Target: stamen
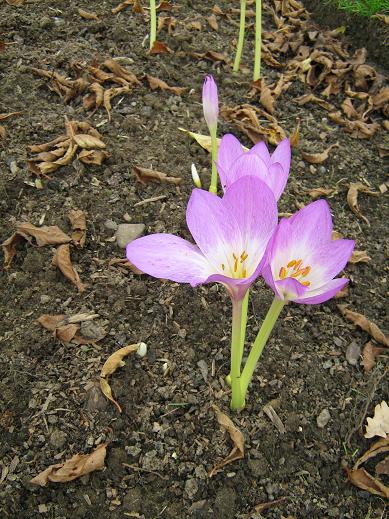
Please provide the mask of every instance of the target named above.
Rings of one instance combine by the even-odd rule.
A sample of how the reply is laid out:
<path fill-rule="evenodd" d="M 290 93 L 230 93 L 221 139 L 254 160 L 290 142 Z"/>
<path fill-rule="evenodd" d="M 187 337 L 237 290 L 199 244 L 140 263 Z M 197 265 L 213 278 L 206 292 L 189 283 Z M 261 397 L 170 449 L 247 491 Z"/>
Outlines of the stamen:
<path fill-rule="evenodd" d="M 301 284 L 305 286 L 309 287 L 311 283 L 308 281 L 300 281 Z"/>
<path fill-rule="evenodd" d="M 279 276 L 282 280 L 283 279 L 285 278 L 287 274 L 287 269 L 286 271 L 285 267 L 281 267 L 279 272 Z"/>
<path fill-rule="evenodd" d="M 301 275 L 304 277 L 306 277 L 309 273 L 311 271 L 311 267 L 309 266 L 308 266 L 304 268 Z"/>
<path fill-rule="evenodd" d="M 238 258 L 235 257 L 234 260 L 235 258 L 234 265 L 234 272 L 237 272 L 238 266 Z"/>
<path fill-rule="evenodd" d="M 287 268 L 291 268 L 292 267 L 296 264 L 296 260 L 292 260 L 287 264 Z"/>
<path fill-rule="evenodd" d="M 236 257 L 235 253 L 232 253 L 233 258 L 236 262 L 238 260 L 237 255 Z"/>
<path fill-rule="evenodd" d="M 221 265 L 223 272 L 225 270 L 225 266 L 223 262 Z"/>
<path fill-rule="evenodd" d="M 242 263 L 247 259 L 248 255 L 246 252 L 247 251 L 243 251 L 240 257 Z"/>
<path fill-rule="evenodd" d="M 297 270 L 298 270 L 302 262 L 302 259 L 300 259 L 296 261 L 294 267 L 295 272 Z"/>
<path fill-rule="evenodd" d="M 247 276 L 247 271 L 248 270 L 244 269 L 242 275 L 243 278 L 246 278 Z"/>

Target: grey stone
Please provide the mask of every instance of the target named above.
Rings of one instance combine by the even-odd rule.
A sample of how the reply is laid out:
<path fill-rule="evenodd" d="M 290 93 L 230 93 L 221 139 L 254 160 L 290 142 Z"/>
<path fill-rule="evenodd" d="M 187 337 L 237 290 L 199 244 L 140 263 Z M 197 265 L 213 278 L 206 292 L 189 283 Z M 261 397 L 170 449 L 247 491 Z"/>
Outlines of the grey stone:
<path fill-rule="evenodd" d="M 40 298 L 40 302 L 41 304 L 45 304 L 49 302 L 51 298 L 50 296 L 46 295 L 42 295 Z"/>
<path fill-rule="evenodd" d="M 128 243 L 130 243 L 134 240 L 139 237 L 143 234 L 145 228 L 145 224 L 131 224 L 125 223 L 127 224 L 120 224 L 117 229 L 116 238 L 117 244 L 119 247 L 124 249 Z"/>
<path fill-rule="evenodd" d="M 331 417 L 328 409 L 323 409 L 317 417 L 316 421 L 319 428 L 324 428 L 328 423 Z"/>
<path fill-rule="evenodd" d="M 346 359 L 349 364 L 353 366 L 357 366 L 361 353 L 361 346 L 354 341 L 353 341 L 347 346 L 346 353 Z"/>
<path fill-rule="evenodd" d="M 185 491 L 184 489 L 185 494 L 188 498 L 192 500 L 195 496 L 198 491 L 198 484 L 195 478 L 189 478 L 185 483 Z"/>
<path fill-rule="evenodd" d="M 108 219 L 104 222 L 104 227 L 109 230 L 115 230 L 115 232 L 118 228 L 118 224 L 112 220 Z"/>
<path fill-rule="evenodd" d="M 49 439 L 51 446 L 55 448 L 56 449 L 60 449 L 65 445 L 67 438 L 67 434 L 59 429 L 54 429 L 50 436 L 50 439 Z"/>

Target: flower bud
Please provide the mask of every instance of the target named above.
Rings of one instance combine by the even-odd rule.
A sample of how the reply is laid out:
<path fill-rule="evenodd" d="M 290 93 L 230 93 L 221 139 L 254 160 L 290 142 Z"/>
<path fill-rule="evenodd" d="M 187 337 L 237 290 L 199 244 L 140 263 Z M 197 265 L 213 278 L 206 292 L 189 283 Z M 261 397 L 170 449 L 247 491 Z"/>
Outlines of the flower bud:
<path fill-rule="evenodd" d="M 217 86 L 212 76 L 213 75 L 207 75 L 204 81 L 202 94 L 202 98 L 204 117 L 209 129 L 216 129 L 217 125 L 219 109 L 218 102 L 218 95 Z"/>
<path fill-rule="evenodd" d="M 192 163 L 191 168 L 191 172 L 193 181 L 196 187 L 201 189 L 202 187 L 201 180 L 198 174 L 195 164 Z"/>

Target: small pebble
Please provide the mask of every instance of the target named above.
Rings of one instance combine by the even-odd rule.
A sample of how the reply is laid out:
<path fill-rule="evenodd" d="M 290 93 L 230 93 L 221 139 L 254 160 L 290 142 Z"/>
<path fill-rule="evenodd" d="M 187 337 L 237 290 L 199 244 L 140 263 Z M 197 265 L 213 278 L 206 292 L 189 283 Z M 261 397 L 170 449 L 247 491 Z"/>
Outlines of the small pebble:
<path fill-rule="evenodd" d="M 51 296 L 46 295 L 42 295 L 40 298 L 40 302 L 41 304 L 45 304 L 49 302 L 51 298 L 49 297 Z"/>
<path fill-rule="evenodd" d="M 328 423 L 331 417 L 328 409 L 323 409 L 316 419 L 318 427 L 320 428 L 324 428 Z"/>
<path fill-rule="evenodd" d="M 119 247 L 125 249 L 126 245 L 130 243 L 143 234 L 145 228 L 145 224 L 120 224 L 117 229 L 116 238 L 117 244 Z"/>
<path fill-rule="evenodd" d="M 357 366 L 361 353 L 361 346 L 354 341 L 353 341 L 347 346 L 346 353 L 346 359 L 349 364 L 353 366 Z"/>
<path fill-rule="evenodd" d="M 112 220 L 109 219 L 104 222 L 104 227 L 109 230 L 115 230 L 115 232 L 118 228 L 118 224 Z"/>
<path fill-rule="evenodd" d="M 192 478 L 191 478 L 187 480 L 185 484 L 185 492 L 186 496 L 190 499 L 193 499 L 196 494 L 197 494 L 198 490 L 198 484 L 196 480 Z"/>

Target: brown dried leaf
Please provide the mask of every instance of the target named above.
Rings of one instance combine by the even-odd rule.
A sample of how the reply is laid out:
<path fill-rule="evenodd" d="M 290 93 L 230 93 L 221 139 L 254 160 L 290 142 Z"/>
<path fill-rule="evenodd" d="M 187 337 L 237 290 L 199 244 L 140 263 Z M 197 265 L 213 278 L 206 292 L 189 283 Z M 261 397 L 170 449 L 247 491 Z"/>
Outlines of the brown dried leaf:
<path fill-rule="evenodd" d="M 178 96 L 183 95 L 181 94 L 187 90 L 187 88 L 183 87 L 173 87 L 168 85 L 167 83 L 160 79 L 149 75 L 147 73 L 146 77 L 149 83 L 151 90 L 161 89 L 162 90 L 166 90 L 171 92 Z"/>
<path fill-rule="evenodd" d="M 368 373 L 372 370 L 375 364 L 376 358 L 381 354 L 389 351 L 386 349 L 381 347 L 377 347 L 370 341 L 364 345 L 362 356 L 362 360 L 361 364 L 364 368 L 364 371 Z"/>
<path fill-rule="evenodd" d="M 137 180 L 143 184 L 146 184 L 150 182 L 164 183 L 168 183 L 177 185 L 182 182 L 182 177 L 171 177 L 164 173 L 155 170 L 144 168 L 137 166 L 133 166 L 133 172 L 135 175 Z"/>
<path fill-rule="evenodd" d="M 112 14 L 116 14 L 121 11 L 127 7 L 134 4 L 134 0 L 125 0 L 117 6 L 115 8 L 111 9 Z"/>
<path fill-rule="evenodd" d="M 107 68 L 116 76 L 123 79 L 131 85 L 141 85 L 141 83 L 138 79 L 135 74 L 119 64 L 118 62 L 113 59 L 106 59 L 103 64 Z"/>
<path fill-rule="evenodd" d="M 198 59 L 205 59 L 214 62 L 214 63 L 221 62 L 228 64 L 230 63 L 230 59 L 225 53 L 221 53 L 213 51 L 202 52 L 204 53 L 195 52 L 191 52 L 190 55 L 195 58 Z"/>
<path fill-rule="evenodd" d="M 111 155 L 107 152 L 102 150 L 87 150 L 83 149 L 80 153 L 77 158 L 82 162 L 88 165 L 98 165 L 100 166 L 104 160 L 110 156 Z"/>
<path fill-rule="evenodd" d="M 215 14 L 213 14 L 206 18 L 209 25 L 213 30 L 217 32 L 218 30 L 218 23 Z"/>
<path fill-rule="evenodd" d="M 388 404 L 384 401 L 380 402 L 382 403 L 376 405 L 374 414 L 373 418 L 369 417 L 367 419 L 367 423 L 366 430 L 365 435 L 364 433 L 365 438 L 371 438 L 377 436 L 384 438 L 388 438 L 388 451 L 389 449 L 389 408 Z"/>
<path fill-rule="evenodd" d="M 78 11 L 79 15 L 83 18 L 85 19 L 99 21 L 99 19 L 96 13 L 87 11 L 81 8 L 79 8 Z"/>
<path fill-rule="evenodd" d="M 383 332 L 379 328 L 376 324 L 369 320 L 363 315 L 352 311 L 348 309 L 346 305 L 337 305 L 343 317 L 362 329 L 362 330 L 366 332 L 378 342 L 382 344 L 387 347 L 389 347 L 389 338 L 385 336 Z"/>
<path fill-rule="evenodd" d="M 66 145 L 64 144 L 68 139 L 67 135 L 62 135 L 46 143 L 44 143 L 40 145 L 29 145 L 28 147 L 32 153 L 38 153 L 47 151 L 51 148 L 57 145 L 58 145 L 63 148 Z"/>
<path fill-rule="evenodd" d="M 152 48 L 150 49 L 149 54 L 161 54 L 172 53 L 173 51 L 164 43 L 157 40 L 154 43 Z"/>
<path fill-rule="evenodd" d="M 24 112 L 12 112 L 8 113 L 1 113 L 0 116 L 0 120 L 5 120 L 13 116 L 21 115 Z"/>
<path fill-rule="evenodd" d="M 260 101 L 264 108 L 271 114 L 275 113 L 274 112 L 275 99 L 273 97 L 272 92 L 268 86 L 266 84 L 265 80 L 261 78 L 260 83 L 261 86 L 260 91 Z"/>
<path fill-rule="evenodd" d="M 228 416 L 221 412 L 217 406 L 211 405 L 215 412 L 218 422 L 229 434 L 234 445 L 232 450 L 228 456 L 223 460 L 215 465 L 210 471 L 208 475 L 212 477 L 218 472 L 225 466 L 230 463 L 244 457 L 244 436 L 236 427 Z"/>
<path fill-rule="evenodd" d="M 379 193 L 372 191 L 364 184 L 360 182 L 350 183 L 349 189 L 347 195 L 347 201 L 350 208 L 354 214 L 355 214 L 367 224 L 369 225 L 369 221 L 361 212 L 359 208 L 358 202 L 358 198 L 359 192 L 361 192 L 371 196 L 379 196 Z"/>
<path fill-rule="evenodd" d="M 67 235 L 57 226 L 47 226 L 37 227 L 27 222 L 23 222 L 16 225 L 16 232 L 21 235 L 27 239 L 31 238 L 31 237 L 35 239 L 38 247 L 41 247 L 47 245 L 53 245 L 64 244 L 70 242 L 71 238 Z"/>
<path fill-rule="evenodd" d="M 387 456 L 387 457 L 376 465 L 375 469 L 377 474 L 382 474 L 389 475 L 389 456 Z"/>
<path fill-rule="evenodd" d="M 97 148 L 101 149 L 106 147 L 105 143 L 98 138 L 88 134 L 77 134 L 73 136 L 73 138 L 77 145 L 78 145 L 82 148 L 87 149 L 92 149 Z"/>
<path fill-rule="evenodd" d="M 25 0 L 6 0 L 6 3 L 12 6 L 22 6 L 25 2 Z"/>
<path fill-rule="evenodd" d="M 282 497 L 273 501 L 265 502 L 266 503 L 261 503 L 255 506 L 255 511 L 259 513 L 261 513 L 266 510 L 272 508 L 277 507 L 281 504 L 285 502 L 287 499 L 286 497 Z"/>
<path fill-rule="evenodd" d="M 129 270 L 138 275 L 140 275 L 144 274 L 143 272 L 125 258 L 114 258 L 109 261 L 108 267 L 121 267 L 125 269 Z"/>
<path fill-rule="evenodd" d="M 299 146 L 300 136 L 300 127 L 301 121 L 299 117 L 297 117 L 296 120 L 296 125 L 289 139 L 291 147 L 294 148 L 298 147 Z"/>
<path fill-rule="evenodd" d="M 100 386 L 103 393 L 110 401 L 114 403 L 117 408 L 119 412 L 122 412 L 120 405 L 115 401 L 112 395 L 112 391 L 110 386 L 108 382 L 108 377 L 116 371 L 120 367 L 125 365 L 123 358 L 132 353 L 137 351 L 139 347 L 139 344 L 133 344 L 122 348 L 113 353 L 106 361 L 103 366 L 100 375 Z"/>
<path fill-rule="evenodd" d="M 72 282 L 77 288 L 80 293 L 84 292 L 85 288 L 71 262 L 70 252 L 70 248 L 69 244 L 65 244 L 58 247 L 52 261 L 52 264 L 58 267 L 68 280 Z"/>
<path fill-rule="evenodd" d="M 378 455 L 389 451 L 389 437 L 381 438 L 374 443 L 355 463 L 353 468 L 359 468 L 362 464 Z"/>
<path fill-rule="evenodd" d="M 200 21 L 191 21 L 185 24 L 185 28 L 188 30 L 195 30 L 200 31 L 202 30 L 202 26 Z"/>
<path fill-rule="evenodd" d="M 328 159 L 330 151 L 335 147 L 339 147 L 339 143 L 337 142 L 328 147 L 327 149 L 320 153 L 309 153 L 302 151 L 301 152 L 302 157 L 308 162 L 312 164 L 319 164 L 323 163 L 326 159 Z"/>
<path fill-rule="evenodd" d="M 362 263 L 367 263 L 372 259 L 367 255 L 367 251 L 364 251 L 354 250 L 348 262 L 352 264 Z"/>
<path fill-rule="evenodd" d="M 129 85 L 119 88 L 110 88 L 104 91 L 103 99 L 103 103 L 104 107 L 106 110 L 108 115 L 108 119 L 111 120 L 111 99 L 118 95 L 122 95 L 121 94 L 130 92 L 130 86 Z"/>
<path fill-rule="evenodd" d="M 82 247 L 84 246 L 86 238 L 86 216 L 85 212 L 81 210 L 76 209 L 74 210 L 69 210 L 68 217 L 70 221 L 72 228 L 72 239 L 73 243 Z"/>
<path fill-rule="evenodd" d="M 318 187 L 320 188 L 315 188 L 309 191 L 308 193 L 311 197 L 315 199 L 320 197 L 323 196 L 329 196 L 333 195 L 337 193 L 337 188 L 324 188 Z"/>
<path fill-rule="evenodd" d="M 337 292 L 334 297 L 336 298 L 334 299 L 338 299 L 346 297 L 349 295 L 349 289 L 347 285 L 345 287 Z"/>
<path fill-rule="evenodd" d="M 54 331 L 63 324 L 66 317 L 65 315 L 56 315 L 42 314 L 37 320 L 43 327 L 50 331 Z"/>
<path fill-rule="evenodd" d="M 6 130 L 4 126 L 2 125 L 0 125 L 0 139 L 5 139 L 6 134 Z"/>
<path fill-rule="evenodd" d="M 88 454 L 77 454 L 63 463 L 52 465 L 30 480 L 30 483 L 42 486 L 46 486 L 47 482 L 68 482 L 97 470 L 100 470 L 104 468 L 104 462 L 106 455 L 106 451 L 107 443 L 98 446 L 95 450 Z"/>
<path fill-rule="evenodd" d="M 294 100 L 299 106 L 304 105 L 308 103 L 314 103 L 318 105 L 324 109 L 328 111 L 333 110 L 334 108 L 335 107 L 326 101 L 318 97 L 313 94 L 306 94 L 294 99 Z"/>
<path fill-rule="evenodd" d="M 389 498 L 389 487 L 387 487 L 377 479 L 372 476 L 363 468 L 357 469 L 347 469 L 347 475 L 350 482 L 359 488 L 368 491 L 369 493 L 383 497 Z"/>

